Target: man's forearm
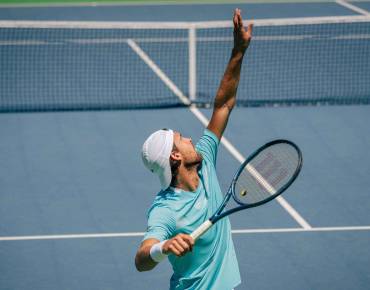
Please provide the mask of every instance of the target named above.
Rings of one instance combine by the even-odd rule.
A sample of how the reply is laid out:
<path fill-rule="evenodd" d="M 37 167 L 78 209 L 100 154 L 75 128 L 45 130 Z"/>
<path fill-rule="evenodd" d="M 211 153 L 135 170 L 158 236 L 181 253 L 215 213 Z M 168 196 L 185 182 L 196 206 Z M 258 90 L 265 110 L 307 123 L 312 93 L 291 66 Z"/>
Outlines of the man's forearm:
<path fill-rule="evenodd" d="M 135 260 L 135 265 L 138 271 L 148 271 L 154 268 L 157 264 L 150 256 L 150 250 L 153 245 L 160 242 L 158 241 L 160 240 L 153 239 L 150 239 L 143 241 L 136 255 Z"/>
<path fill-rule="evenodd" d="M 214 102 L 214 108 L 211 119 L 207 127 L 211 131 L 220 139 L 222 136 L 228 122 L 229 116 L 236 102 L 236 95 L 240 77 L 241 67 L 244 56 L 252 37 L 253 24 L 249 24 L 247 30 L 244 28 L 241 15 L 239 9 L 235 9 L 233 20 L 234 28 L 234 47 L 230 58 L 216 95 Z"/>
<path fill-rule="evenodd" d="M 152 260 L 149 253 L 150 251 L 150 247 L 148 246 L 139 251 L 136 256 L 135 259 L 135 265 L 138 271 L 148 271 L 154 268 L 157 264 L 156 262 Z"/>
<path fill-rule="evenodd" d="M 224 106 L 227 106 L 230 110 L 234 106 L 236 94 L 240 78 L 241 67 L 244 55 L 244 52 L 239 50 L 233 49 L 230 60 L 229 61 L 215 98 L 214 106 L 217 108 Z"/>

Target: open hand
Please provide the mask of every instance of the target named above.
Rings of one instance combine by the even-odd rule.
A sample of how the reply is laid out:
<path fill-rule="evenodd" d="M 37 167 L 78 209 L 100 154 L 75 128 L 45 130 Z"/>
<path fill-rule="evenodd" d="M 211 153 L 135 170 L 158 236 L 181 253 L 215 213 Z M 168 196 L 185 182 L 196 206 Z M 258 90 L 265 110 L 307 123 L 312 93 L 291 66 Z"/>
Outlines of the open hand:
<path fill-rule="evenodd" d="M 234 30 L 234 49 L 236 50 L 244 53 L 248 47 L 252 37 L 253 24 L 249 24 L 246 31 L 245 28 L 244 28 L 240 9 L 235 9 L 233 18 Z"/>

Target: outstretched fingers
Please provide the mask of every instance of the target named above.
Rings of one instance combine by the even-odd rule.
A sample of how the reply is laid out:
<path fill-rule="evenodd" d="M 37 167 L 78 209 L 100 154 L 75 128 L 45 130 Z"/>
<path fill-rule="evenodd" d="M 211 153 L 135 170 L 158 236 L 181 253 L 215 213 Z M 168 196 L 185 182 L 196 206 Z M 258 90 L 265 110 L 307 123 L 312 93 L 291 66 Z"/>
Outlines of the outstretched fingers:
<path fill-rule="evenodd" d="M 247 28 L 247 32 L 250 37 L 252 36 L 253 32 L 253 23 L 250 23 Z"/>
<path fill-rule="evenodd" d="M 239 9 L 237 9 L 238 26 L 239 29 L 241 29 L 243 28 L 243 22 L 241 14 L 241 10 Z"/>
<path fill-rule="evenodd" d="M 237 9 L 234 10 L 234 14 L 233 19 L 234 29 L 237 30 L 242 30 L 243 28 L 243 22 L 241 14 L 241 10 L 237 8 Z"/>
<path fill-rule="evenodd" d="M 240 51 L 244 53 L 248 47 L 251 39 L 252 38 L 253 24 L 249 24 L 247 28 L 246 29 L 243 25 L 243 20 L 241 14 L 241 10 L 239 9 L 235 9 L 234 12 L 233 20 L 234 28 L 234 48 L 238 51 Z"/>
<path fill-rule="evenodd" d="M 241 13 L 240 8 L 239 10 L 238 8 L 234 10 L 233 21 L 234 26 L 234 30 L 239 30 L 242 25 Z"/>

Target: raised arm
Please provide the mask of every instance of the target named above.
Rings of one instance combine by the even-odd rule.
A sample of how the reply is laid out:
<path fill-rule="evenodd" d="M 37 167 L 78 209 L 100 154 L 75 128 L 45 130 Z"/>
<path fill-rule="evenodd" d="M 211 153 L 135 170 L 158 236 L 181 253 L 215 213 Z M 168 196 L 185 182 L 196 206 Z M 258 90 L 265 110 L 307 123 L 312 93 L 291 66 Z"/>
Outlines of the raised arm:
<path fill-rule="evenodd" d="M 247 30 L 244 29 L 240 10 L 236 9 L 233 16 L 234 32 L 234 45 L 231 56 L 215 98 L 213 114 L 207 128 L 215 134 L 220 140 L 222 136 L 227 124 L 229 116 L 236 102 L 236 93 L 240 78 L 240 74 L 243 58 L 252 37 L 252 31 L 253 25 L 249 23 Z"/>

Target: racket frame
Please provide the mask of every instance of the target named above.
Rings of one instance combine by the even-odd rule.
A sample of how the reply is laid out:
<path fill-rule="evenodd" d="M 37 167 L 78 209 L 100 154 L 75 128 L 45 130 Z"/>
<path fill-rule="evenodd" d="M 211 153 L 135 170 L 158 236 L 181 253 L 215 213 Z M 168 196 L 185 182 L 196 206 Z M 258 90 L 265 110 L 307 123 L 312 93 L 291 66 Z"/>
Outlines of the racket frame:
<path fill-rule="evenodd" d="M 240 166 L 238 170 L 234 176 L 227 192 L 224 197 L 223 201 L 215 213 L 206 221 L 194 231 L 191 235 L 195 241 L 210 228 L 214 224 L 221 219 L 226 216 L 244 209 L 255 207 L 267 203 L 281 194 L 292 184 L 297 177 L 302 167 L 303 162 L 302 153 L 300 149 L 296 144 L 291 141 L 283 139 L 278 139 L 269 142 L 259 148 L 250 155 Z M 241 174 L 245 169 L 248 163 L 256 156 L 262 151 L 269 147 L 281 143 L 285 143 L 290 145 L 296 149 L 298 156 L 298 164 L 296 169 L 294 173 L 287 183 L 283 186 L 275 193 L 268 197 L 258 202 L 250 204 L 245 204 L 239 200 L 235 191 L 235 186 L 238 179 Z M 231 197 L 232 197 L 239 206 L 228 210 L 224 212 L 223 211 Z"/>

